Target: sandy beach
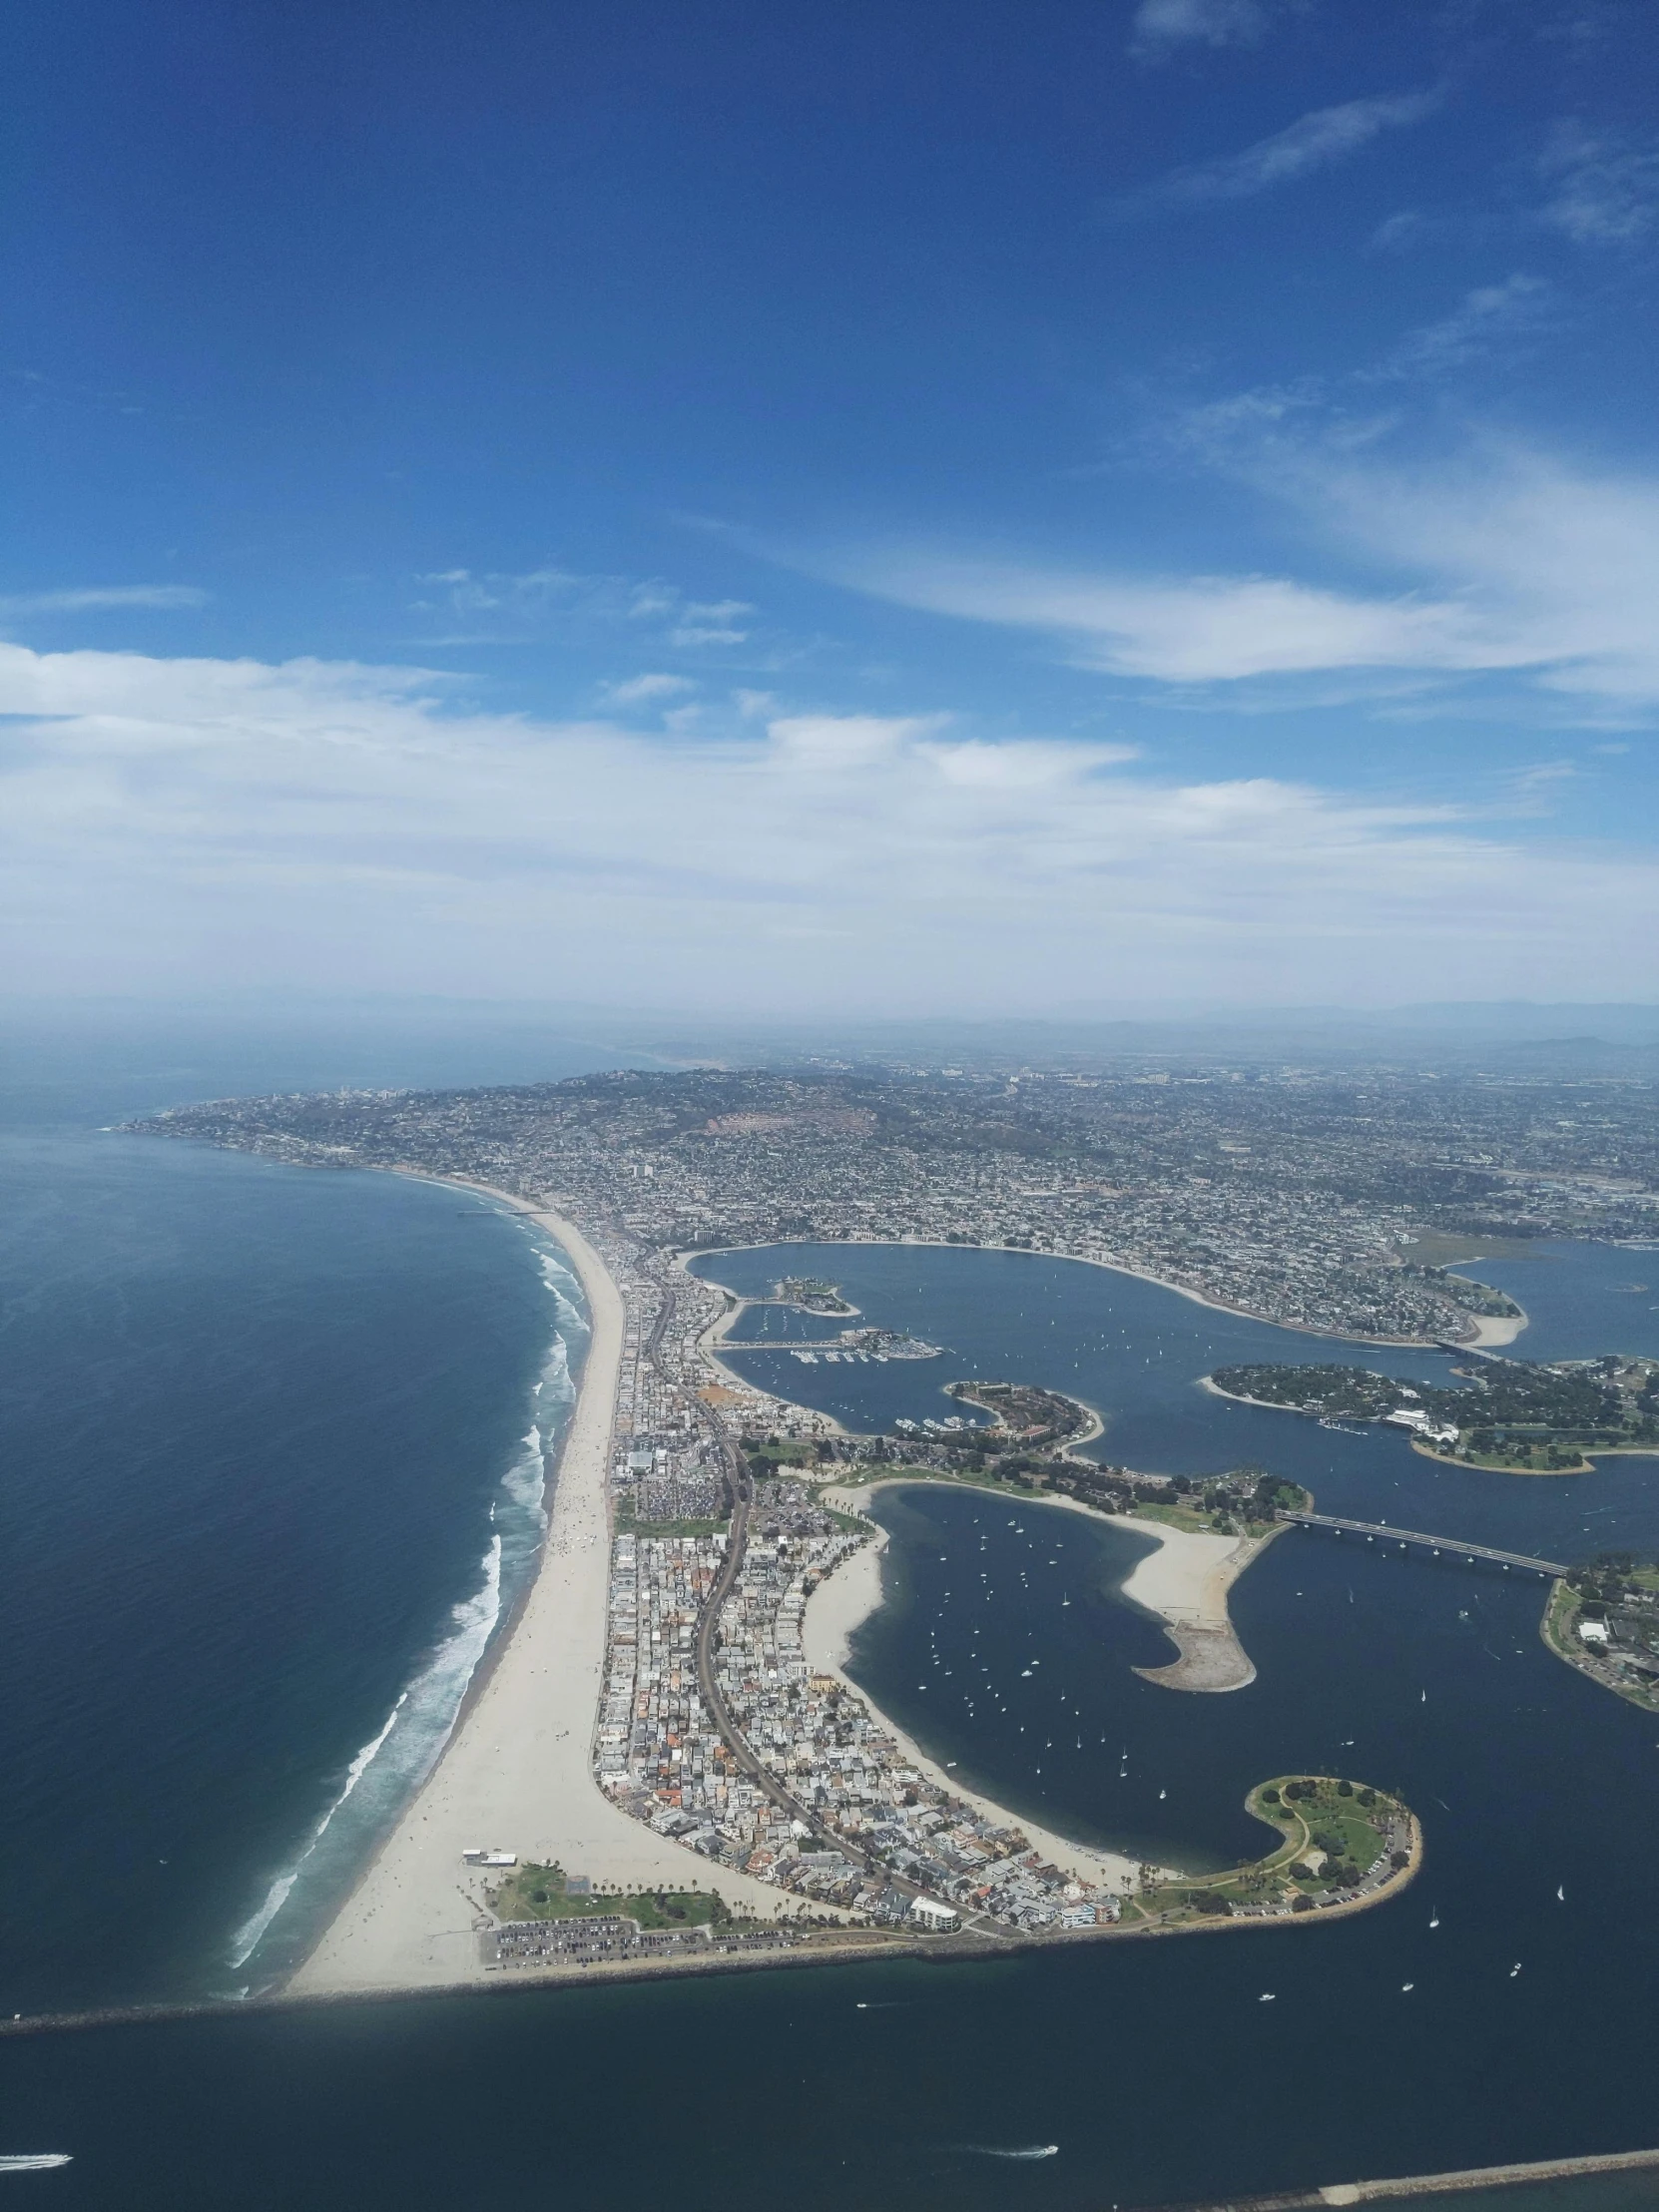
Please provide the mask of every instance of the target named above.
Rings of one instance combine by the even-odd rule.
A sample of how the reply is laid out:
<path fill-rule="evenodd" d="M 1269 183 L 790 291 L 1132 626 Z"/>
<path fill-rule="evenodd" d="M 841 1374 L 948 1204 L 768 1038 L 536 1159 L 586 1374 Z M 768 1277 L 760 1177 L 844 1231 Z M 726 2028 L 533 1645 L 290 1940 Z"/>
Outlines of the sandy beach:
<path fill-rule="evenodd" d="M 694 1857 L 613 1807 L 592 1779 L 589 1756 L 603 1678 L 610 1537 L 606 1483 L 624 1316 L 620 1292 L 599 1257 L 572 1224 L 548 1210 L 532 1216 L 562 1247 L 580 1276 L 593 1333 L 553 1490 L 550 1524 L 534 1582 L 485 1682 L 464 1713 L 434 1770 L 287 1988 L 293 1994 L 448 1985 L 484 1977 L 474 1934 L 481 1920 L 479 1876 L 460 1861 L 466 1847 L 497 1847 L 599 1882 L 717 1890 L 732 1907 L 769 1919 L 797 1904 L 776 1889 Z M 494 1190 L 487 1194 L 528 1213 L 525 1203 Z"/>
<path fill-rule="evenodd" d="M 1467 1344 L 1467 1349 L 1476 1350 L 1496 1349 L 1513 1343 L 1528 1325 L 1528 1317 L 1523 1313 L 1509 1317 L 1475 1316 L 1476 1334 Z"/>
<path fill-rule="evenodd" d="M 1134 1670 L 1160 1686 L 1192 1692 L 1217 1693 L 1243 1688 L 1256 1678 L 1255 1666 L 1239 1641 L 1228 1611 L 1227 1595 L 1233 1583 L 1278 1531 L 1254 1539 L 1178 1529 L 1159 1521 L 1118 1514 L 1112 1521 L 1153 1539 L 1159 1548 L 1138 1563 L 1124 1583 L 1124 1595 L 1162 1621 L 1178 1648 L 1178 1658 L 1164 1667 Z M 884 1486 L 929 1480 L 925 1469 L 887 1478 L 867 1485 L 825 1490 L 826 1501 L 848 1513 L 860 1511 L 862 1501 Z M 1029 1502 L 1103 1518 L 1081 1500 L 1061 1495 L 1047 1495 Z"/>

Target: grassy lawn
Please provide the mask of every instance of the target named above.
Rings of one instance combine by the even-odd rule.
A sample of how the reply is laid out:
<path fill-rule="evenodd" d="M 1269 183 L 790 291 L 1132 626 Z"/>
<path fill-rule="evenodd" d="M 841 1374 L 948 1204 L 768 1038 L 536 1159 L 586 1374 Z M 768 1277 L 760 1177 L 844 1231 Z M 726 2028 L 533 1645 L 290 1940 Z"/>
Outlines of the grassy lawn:
<path fill-rule="evenodd" d="M 619 1511 L 616 1524 L 618 1534 L 632 1534 L 639 1537 L 685 1538 L 706 1536 L 729 1531 L 730 1518 L 687 1519 L 663 1521 L 636 1518 L 625 1511 Z"/>
<path fill-rule="evenodd" d="M 1351 1785 L 1346 1797 L 1333 1777 L 1281 1777 L 1250 1792 L 1246 1809 L 1281 1832 L 1282 1842 L 1258 1861 L 1211 1876 L 1180 1879 L 1141 1893 L 1136 1904 L 1142 1918 L 1178 1923 L 1203 1921 L 1207 1899 L 1234 1904 L 1288 1905 L 1301 1895 L 1318 1907 L 1336 1894 L 1324 1876 L 1293 1871 L 1314 1847 L 1315 1836 L 1324 1836 L 1341 1847 L 1340 1863 L 1349 1863 L 1363 1875 L 1384 1848 L 1384 1830 L 1390 1814 L 1405 1822 L 1405 1808 L 1385 1792 L 1374 1791 L 1375 1804 L 1369 1808 L 1359 1802 L 1364 1785 Z M 1291 1801 L 1283 1794 L 1290 1784 L 1312 1784 L 1312 1795 Z"/>
<path fill-rule="evenodd" d="M 528 1864 L 513 1871 L 490 1896 L 491 1907 L 501 1919 L 512 1921 L 573 1919 L 621 1914 L 636 1920 L 643 1930 L 681 1929 L 707 1925 L 717 1927 L 751 1925 L 735 1919 L 719 1896 L 701 1891 L 569 1894 L 563 1869 Z"/>
<path fill-rule="evenodd" d="M 1223 1509 L 1219 1515 L 1188 1503 L 1176 1504 L 1152 1503 L 1138 1498 L 1131 1508 L 1134 1517 L 1160 1522 L 1186 1532 L 1215 1533 L 1218 1518 L 1227 1520 L 1231 1532 L 1257 1538 L 1280 1525 L 1275 1520 L 1247 1518 L 1237 1509 Z"/>

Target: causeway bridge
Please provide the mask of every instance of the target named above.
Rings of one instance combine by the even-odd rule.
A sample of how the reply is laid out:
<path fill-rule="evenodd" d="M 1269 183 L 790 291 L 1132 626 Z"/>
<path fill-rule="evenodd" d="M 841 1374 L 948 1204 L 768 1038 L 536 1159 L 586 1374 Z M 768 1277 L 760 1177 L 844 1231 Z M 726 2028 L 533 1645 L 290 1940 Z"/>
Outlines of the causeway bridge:
<path fill-rule="evenodd" d="M 1471 1564 L 1478 1560 L 1496 1564 L 1506 1571 L 1517 1568 L 1549 1578 L 1559 1578 L 1570 1570 L 1563 1564 L 1476 1543 L 1470 1543 L 1392 1526 L 1322 1514 L 1280 1509 L 1276 1518 L 1296 1525 L 1399 1545 L 1399 1549 L 1418 1547 Z"/>

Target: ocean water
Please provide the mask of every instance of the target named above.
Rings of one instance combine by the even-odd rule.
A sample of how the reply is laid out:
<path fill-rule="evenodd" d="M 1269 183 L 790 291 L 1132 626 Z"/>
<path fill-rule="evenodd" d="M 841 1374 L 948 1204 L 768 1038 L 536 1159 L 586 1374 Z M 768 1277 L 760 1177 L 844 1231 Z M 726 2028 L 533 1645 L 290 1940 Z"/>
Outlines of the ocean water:
<path fill-rule="evenodd" d="M 0 2011 L 20 2011 L 259 1989 L 293 1959 L 436 1753 L 490 1633 L 529 1571 L 542 1526 L 543 1453 L 557 1445 L 585 1333 L 568 1270 L 509 1217 L 457 1193 L 380 1175 L 310 1174 L 158 1140 L 82 1133 L 0 1139 L 0 1824 L 9 1876 L 0 1895 Z"/>
<path fill-rule="evenodd" d="M 890 1601 L 858 1638 L 852 1670 L 908 1727 L 1018 1809 L 1199 1867 L 1260 1848 L 1241 1798 L 1266 1773 L 1324 1765 L 1402 1789 L 1426 1822 L 1425 1872 L 1396 1904 L 1340 1924 L 1108 1944 L 957 1966 L 902 1962 L 642 1985 L 207 2017 L 0 2039 L 0 2151 L 71 2151 L 72 2166 L 9 2185 L 96 2207 L 609 2207 L 646 2189 L 689 2207 L 1137 2207 L 1659 2142 L 1652 2017 L 1659 1958 L 1650 1868 L 1659 1820 L 1659 1724 L 1552 1660 L 1537 1639 L 1537 1581 L 1290 1532 L 1236 1586 L 1233 1611 L 1260 1678 L 1231 1697 L 1182 1697 L 1131 1673 L 1169 1655 L 1161 1630 L 1120 1597 L 1136 1539 L 1068 1514 L 910 1486 L 881 1503 L 893 1531 Z M 27 1684 L 26 1714 L 6 1718 L 6 2009 L 251 1982 L 277 1966 L 371 1832 L 373 1759 L 245 1966 L 231 1958 L 409 1687 L 464 1659 L 499 1537 L 504 1586 L 531 1533 L 511 1492 L 563 1310 L 521 1229 L 448 1193 L 380 1177 L 309 1175 L 168 1146 L 74 1139 L 70 1159 L 22 1161 L 14 1192 L 70 1191 L 74 1205 L 24 1247 L 8 1323 L 8 1460 L 7 1506 L 6 1681 Z M 1108 1415 L 1103 1454 L 1155 1468 L 1281 1463 L 1334 1505 L 1572 1558 L 1610 1538 L 1659 1541 L 1659 1459 L 1608 1460 L 1587 1477 L 1531 1481 L 1436 1468 L 1394 1436 L 1351 1435 L 1209 1397 L 1195 1379 L 1223 1358 L 1343 1358 L 1342 1348 L 1236 1321 L 1134 1280 L 1021 1255 L 797 1248 L 705 1264 L 741 1289 L 801 1266 L 838 1278 L 869 1318 L 948 1346 L 937 1363 L 810 1369 L 773 1350 L 735 1357 L 852 1419 L 939 1411 L 952 1375 L 1019 1375 L 1078 1391 Z M 1600 1329 L 1599 1298 L 1642 1323 L 1638 1256 L 1569 1248 L 1549 1258 L 1549 1330 Z M 1531 2191 L 1517 2212 L 1609 2212 L 1659 2201 L 1650 2179 Z M 1442 1373 L 1440 1356 L 1398 1355 L 1402 1372 Z M 952 1697 L 981 1668 L 973 1713 Z"/>

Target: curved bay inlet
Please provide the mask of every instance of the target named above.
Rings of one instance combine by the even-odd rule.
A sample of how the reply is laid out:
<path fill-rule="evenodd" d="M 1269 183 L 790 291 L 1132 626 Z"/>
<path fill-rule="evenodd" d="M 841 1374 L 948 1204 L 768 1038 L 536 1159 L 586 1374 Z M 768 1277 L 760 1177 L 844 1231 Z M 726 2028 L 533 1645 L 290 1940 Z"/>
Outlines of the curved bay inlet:
<path fill-rule="evenodd" d="M 1133 1674 L 1169 1656 L 1162 1630 L 1115 1595 L 1139 1540 L 1105 1522 L 947 1487 L 905 1485 L 875 1501 L 892 1532 L 892 1600 L 855 1636 L 850 1668 L 894 1719 L 991 1794 L 1046 1825 L 1200 1867 L 1256 1854 L 1265 1834 L 1242 1810 L 1246 1789 L 1269 1774 L 1332 1770 L 1399 1790 L 1424 1823 L 1425 1871 L 1396 1903 L 1334 1924 L 1103 1943 L 938 1968 L 914 1961 L 181 2021 L 0 2043 L 17 2146 L 75 2151 L 55 2185 L 71 2204 L 512 2206 L 554 2198 L 566 2212 L 612 2205 L 632 2175 L 665 2176 L 683 2202 L 729 2207 L 1146 2205 L 1632 2147 L 1654 2141 L 1652 1996 L 1659 1946 L 1648 1895 L 1659 1804 L 1659 1729 L 1544 1651 L 1537 1582 L 1289 1531 L 1233 1587 L 1232 1614 L 1259 1676 L 1227 1697 L 1184 1697 Z M 1074 1391 L 1106 1416 L 1097 1454 L 1152 1470 L 1199 1472 L 1253 1458 L 1306 1481 L 1327 1507 L 1571 1559 L 1613 1543 L 1659 1545 L 1659 1462 L 1629 1458 L 1547 1485 L 1439 1466 L 1377 1431 L 1351 1435 L 1209 1396 L 1196 1381 L 1223 1360 L 1350 1358 L 1439 1376 L 1442 1356 L 1332 1346 L 1218 1314 L 1129 1277 L 1025 1255 L 856 1247 L 716 1255 L 698 1271 L 753 1295 L 792 1271 L 838 1280 L 871 1326 L 908 1330 L 947 1348 L 941 1360 L 846 1368 L 727 1344 L 732 1364 L 862 1428 L 950 1411 L 944 1381 L 1007 1376 Z M 381 1179 L 305 1177 L 260 1167 L 257 1176 L 441 1211 L 446 1196 Z M 1650 2202 L 1652 2185 L 1635 2178 L 1539 2192 L 1551 2208 Z M 475 1282 L 522 1280 L 516 1228 L 497 1224 Z M 358 1631 L 358 1665 L 396 1679 L 395 1642 L 377 1619 Z M 798 1314 L 758 1307 L 736 1333 L 835 1334 Z M 295 1833 L 293 1784 L 265 1780 L 264 1834 Z M 273 1680 L 294 1652 L 292 1626 L 273 1610 L 251 1635 L 270 1644 Z M 942 1694 L 978 1666 L 1000 1694 L 967 1713 Z M 227 1928 L 231 1902 L 204 1846 L 193 1876 Z M 508 1404 L 530 1380 L 528 1342 L 496 1379 Z M 1556 1307 L 1570 1318 L 1572 1268 L 1602 1261 L 1557 1256 Z M 82 1864 L 87 1897 L 112 1926 L 102 1875 Z M 463 1492 L 481 1499 L 500 1473 L 478 1462 Z M 156 1636 L 136 1606 L 125 1637 Z M 974 1587 L 982 1623 L 955 1610 Z M 467 1594 L 456 1549 L 450 1603 Z"/>

